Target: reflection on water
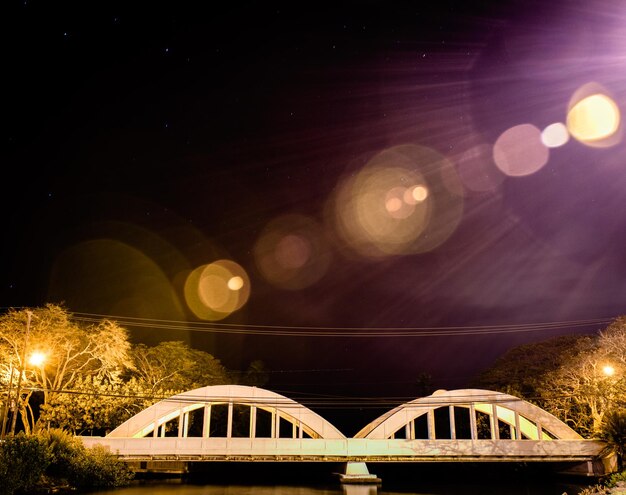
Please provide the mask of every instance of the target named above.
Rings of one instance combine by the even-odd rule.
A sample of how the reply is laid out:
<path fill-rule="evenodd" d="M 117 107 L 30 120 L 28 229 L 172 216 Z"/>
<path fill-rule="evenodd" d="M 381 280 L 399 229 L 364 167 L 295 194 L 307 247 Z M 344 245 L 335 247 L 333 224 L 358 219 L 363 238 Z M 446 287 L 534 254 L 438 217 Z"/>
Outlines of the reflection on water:
<path fill-rule="evenodd" d="M 194 485 L 179 483 L 148 483 L 115 490 L 91 492 L 95 495 L 497 495 L 561 495 L 565 493 L 569 495 L 575 495 L 581 490 L 581 486 L 558 483 L 536 484 L 528 485 L 514 481 L 509 484 L 500 481 L 492 484 L 465 484 L 458 482 L 454 484 L 442 483 L 435 486 L 430 485 L 421 487 L 418 480 L 413 486 L 389 489 L 381 486 L 361 485 L 337 485 L 333 487 L 326 487 L 275 485 L 254 486 L 240 485 Z"/>

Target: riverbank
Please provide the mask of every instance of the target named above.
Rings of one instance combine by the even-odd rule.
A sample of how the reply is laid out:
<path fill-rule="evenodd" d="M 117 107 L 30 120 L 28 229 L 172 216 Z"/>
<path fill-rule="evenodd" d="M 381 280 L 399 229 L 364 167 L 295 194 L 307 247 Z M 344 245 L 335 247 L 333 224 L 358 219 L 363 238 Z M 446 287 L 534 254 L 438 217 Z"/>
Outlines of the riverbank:
<path fill-rule="evenodd" d="M 2 440 L 0 446 L 0 495 L 11 495 L 15 493 L 60 493 L 76 490 L 88 491 L 97 488 L 112 488 L 128 485 L 133 478 L 133 474 L 125 463 L 112 454 L 100 448 L 87 449 L 71 435 L 60 430 L 51 430 L 31 435 L 19 434 Z"/>

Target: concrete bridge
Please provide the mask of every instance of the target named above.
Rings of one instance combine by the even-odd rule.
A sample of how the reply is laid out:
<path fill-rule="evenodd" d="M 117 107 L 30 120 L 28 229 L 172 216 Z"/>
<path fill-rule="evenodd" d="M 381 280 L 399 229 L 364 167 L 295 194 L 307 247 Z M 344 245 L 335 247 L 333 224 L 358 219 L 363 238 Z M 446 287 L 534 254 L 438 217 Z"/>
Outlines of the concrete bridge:
<path fill-rule="evenodd" d="M 605 443 L 595 440 L 586 440 L 557 418 L 536 406 L 511 395 L 485 390 L 471 389 L 444 391 L 400 405 L 367 425 L 352 438 L 348 438 L 330 423 L 312 410 L 282 395 L 260 388 L 235 385 L 205 387 L 185 392 L 159 402 L 134 416 L 104 437 L 80 437 L 86 446 L 101 445 L 138 467 L 176 462 L 346 462 L 347 470 L 343 482 L 375 480 L 375 476 L 368 474 L 366 462 L 562 462 L 581 465 L 584 474 L 601 475 L 612 468 L 601 456 Z"/>

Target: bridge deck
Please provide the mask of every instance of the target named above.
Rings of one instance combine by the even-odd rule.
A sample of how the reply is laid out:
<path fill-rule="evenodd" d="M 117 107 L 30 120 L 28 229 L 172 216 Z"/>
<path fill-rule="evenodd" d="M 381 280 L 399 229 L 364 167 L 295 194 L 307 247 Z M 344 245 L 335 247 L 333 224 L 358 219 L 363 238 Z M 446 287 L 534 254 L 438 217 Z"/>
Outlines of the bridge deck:
<path fill-rule="evenodd" d="M 469 462 L 554 462 L 591 460 L 597 457 L 605 446 L 603 442 L 591 440 L 415 440 L 394 439 L 380 440 L 350 438 L 346 439 L 232 438 L 134 438 L 80 437 L 87 448 L 98 444 L 126 459 L 147 460 L 224 461 L 257 462 Z"/>

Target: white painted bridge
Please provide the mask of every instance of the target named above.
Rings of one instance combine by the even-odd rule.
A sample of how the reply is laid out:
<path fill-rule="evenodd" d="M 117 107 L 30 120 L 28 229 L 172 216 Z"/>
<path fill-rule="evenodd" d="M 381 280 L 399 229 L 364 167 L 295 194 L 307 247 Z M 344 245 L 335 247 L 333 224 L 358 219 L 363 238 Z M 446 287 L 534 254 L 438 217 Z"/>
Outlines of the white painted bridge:
<path fill-rule="evenodd" d="M 328 462 L 363 463 L 368 462 L 552 462 L 585 463 L 588 472 L 602 474 L 603 466 L 599 459 L 605 444 L 596 440 L 586 440 L 557 418 L 536 406 L 511 395 L 485 390 L 471 389 L 444 391 L 400 405 L 367 425 L 352 438 L 348 438 L 329 422 L 310 409 L 282 395 L 260 388 L 234 385 L 204 387 L 179 394 L 157 403 L 134 416 L 104 437 L 80 437 L 86 446 L 101 445 L 128 461 L 169 461 Z"/>

